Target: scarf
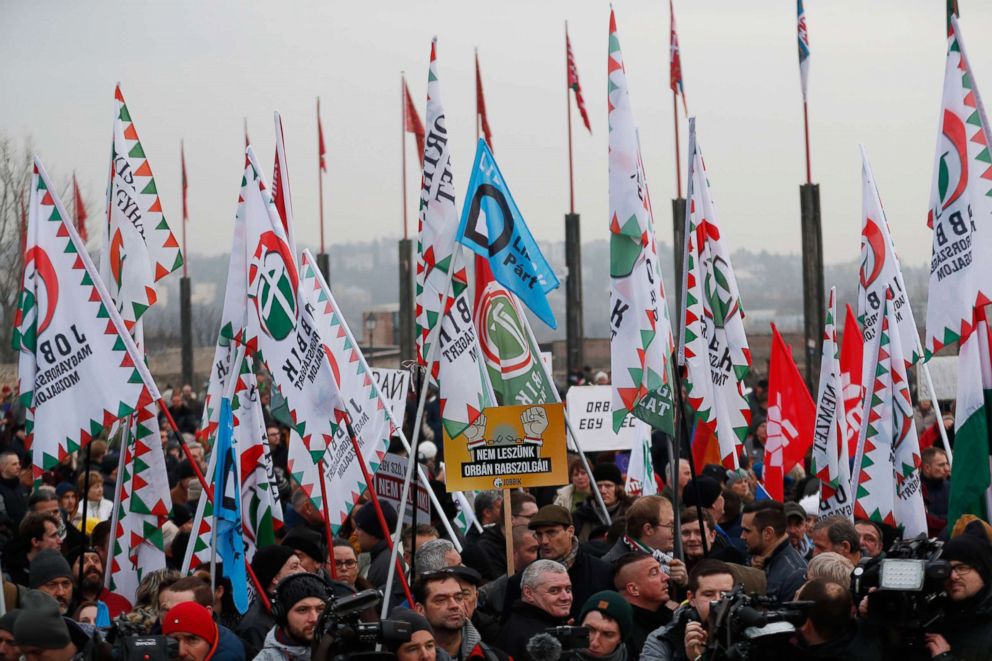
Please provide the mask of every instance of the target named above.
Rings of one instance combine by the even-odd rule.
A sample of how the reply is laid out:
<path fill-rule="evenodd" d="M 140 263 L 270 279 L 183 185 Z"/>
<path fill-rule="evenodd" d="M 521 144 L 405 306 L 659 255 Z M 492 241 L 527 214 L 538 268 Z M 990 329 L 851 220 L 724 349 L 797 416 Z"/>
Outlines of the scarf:
<path fill-rule="evenodd" d="M 567 568 L 569 571 L 576 561 L 579 549 L 579 543 L 577 537 L 573 536 L 571 548 L 563 557 L 556 560 Z"/>

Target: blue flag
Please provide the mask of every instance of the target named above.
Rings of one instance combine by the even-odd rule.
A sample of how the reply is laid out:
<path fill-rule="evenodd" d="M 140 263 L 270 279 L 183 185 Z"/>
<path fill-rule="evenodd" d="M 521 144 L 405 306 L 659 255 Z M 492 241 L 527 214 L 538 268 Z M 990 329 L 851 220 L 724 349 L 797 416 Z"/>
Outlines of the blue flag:
<path fill-rule="evenodd" d="M 552 329 L 556 328 L 556 322 L 547 299 L 547 293 L 559 286 L 559 281 L 534 240 L 484 139 L 480 139 L 464 203 L 457 240 L 479 255 L 487 259 L 496 280 L 514 294 L 540 319 Z"/>
<path fill-rule="evenodd" d="M 233 442 L 233 417 L 230 399 L 223 397 L 221 401 L 221 407 L 217 439 L 214 451 L 217 455 L 213 489 L 217 554 L 223 563 L 223 574 L 231 581 L 233 601 L 239 613 L 243 614 L 248 610 L 249 602 L 242 524 L 240 483 L 237 470 L 238 459 Z"/>

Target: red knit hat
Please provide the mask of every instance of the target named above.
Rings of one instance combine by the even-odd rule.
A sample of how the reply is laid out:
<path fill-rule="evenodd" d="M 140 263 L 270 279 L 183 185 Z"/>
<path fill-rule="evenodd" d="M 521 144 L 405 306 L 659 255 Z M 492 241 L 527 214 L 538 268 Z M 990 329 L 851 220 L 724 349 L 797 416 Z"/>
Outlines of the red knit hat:
<path fill-rule="evenodd" d="M 206 658 L 210 658 L 216 649 L 219 635 L 217 626 L 213 620 L 209 610 L 195 602 L 183 602 L 170 609 L 162 618 L 162 632 L 166 635 L 177 633 L 185 633 L 198 636 L 208 642 L 212 647 Z"/>

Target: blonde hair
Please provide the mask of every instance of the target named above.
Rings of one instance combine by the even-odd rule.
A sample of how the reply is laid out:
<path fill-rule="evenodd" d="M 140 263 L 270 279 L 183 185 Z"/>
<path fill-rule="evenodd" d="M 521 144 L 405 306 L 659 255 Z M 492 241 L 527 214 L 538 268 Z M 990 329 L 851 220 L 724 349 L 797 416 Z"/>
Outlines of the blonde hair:
<path fill-rule="evenodd" d="M 807 575 L 807 580 L 823 578 L 833 581 L 845 586 L 849 584 L 854 565 L 849 559 L 835 552 L 824 552 L 813 557 L 808 564 Z"/>

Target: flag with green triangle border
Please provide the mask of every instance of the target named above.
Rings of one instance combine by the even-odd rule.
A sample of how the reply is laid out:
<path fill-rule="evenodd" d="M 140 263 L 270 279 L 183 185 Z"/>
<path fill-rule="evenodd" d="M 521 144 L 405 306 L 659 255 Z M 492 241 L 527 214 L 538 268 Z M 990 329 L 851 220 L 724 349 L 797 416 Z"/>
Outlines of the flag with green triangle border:
<path fill-rule="evenodd" d="M 956 342 L 970 331 L 974 308 L 992 302 L 992 260 L 987 258 L 992 252 L 992 157 L 989 150 L 989 123 L 967 55 L 958 21 L 952 15 L 945 69 L 942 101 L 928 216 L 928 224 L 933 230 L 924 352 L 927 358 L 944 346 Z"/>
<path fill-rule="evenodd" d="M 313 312 L 329 363 L 356 436 L 360 452 L 371 474 L 375 474 L 389 447 L 390 438 L 397 429 L 391 418 L 389 404 L 383 396 L 338 304 L 318 268 L 315 260 L 309 250 L 304 250 L 301 265 L 301 287 Z M 361 466 L 357 460 L 345 424 L 340 424 L 327 454 L 325 471 L 331 529 L 335 535 L 367 488 Z"/>
<path fill-rule="evenodd" d="M 104 229 L 104 248 L 101 259 L 101 274 L 129 330 L 157 299 L 155 283 L 182 267 L 183 259 L 179 245 L 164 216 L 156 182 L 130 112 L 118 84 L 115 90 L 115 109 L 107 205 L 108 212 Z"/>
<path fill-rule="evenodd" d="M 900 335 L 896 326 L 892 291 L 887 291 L 882 314 L 878 317 L 873 341 L 864 345 L 868 358 L 865 376 L 866 393 L 862 426 L 853 468 L 852 488 L 855 492 L 854 519 L 867 519 L 899 528 L 903 538 L 910 538 L 927 531 L 920 479 L 921 458 Z"/>
<path fill-rule="evenodd" d="M 819 513 L 820 517 L 841 515 L 853 521 L 853 506 L 850 488 L 850 470 L 847 434 L 848 419 L 844 401 L 836 327 L 836 287 L 831 287 L 823 338 L 821 363 L 811 461 L 811 473 L 819 479 L 821 484 Z"/>
<path fill-rule="evenodd" d="M 737 447 L 744 441 L 750 422 L 750 409 L 745 397 L 743 381 L 750 368 L 751 358 L 743 323 L 744 312 L 727 244 L 722 238 L 703 157 L 696 138 L 695 118 L 689 118 L 689 162 L 685 227 L 685 251 L 683 281 L 684 304 L 682 314 L 679 362 L 687 368 L 685 384 L 689 404 L 695 413 L 695 423 L 716 436 L 723 464 L 727 468 L 738 468 Z"/>
<path fill-rule="evenodd" d="M 246 151 L 249 161 L 244 173 L 244 209 L 246 270 L 243 274 L 247 296 L 246 303 L 244 342 L 249 352 L 262 359 L 275 384 L 286 399 L 295 424 L 296 443 L 292 437 L 289 447 L 288 466 L 291 478 L 296 481 L 315 505 L 320 506 L 318 463 L 323 461 L 337 429 L 337 412 L 346 410 L 325 352 L 319 330 L 300 283 L 296 259 L 291 253 L 286 234 L 253 150 L 249 145 Z"/>
<path fill-rule="evenodd" d="M 888 223 L 877 188 L 865 148 L 861 145 L 862 167 L 862 214 L 861 263 L 859 274 L 858 321 L 865 330 L 865 341 L 872 341 L 868 335 L 875 326 L 876 317 L 880 315 L 887 288 L 893 292 L 895 315 L 902 345 L 906 350 L 907 368 L 921 359 L 920 342 L 916 324 Z"/>
<path fill-rule="evenodd" d="M 613 431 L 619 431 L 629 413 L 669 434 L 674 434 L 671 359 L 674 343 L 655 237 L 652 211 L 614 13 L 611 8 L 608 62 L 610 284 L 610 310 Z"/>
<path fill-rule="evenodd" d="M 127 330 L 39 159 L 35 157 L 28 216 L 24 266 L 13 335 L 13 348 L 19 352 L 20 400 L 29 413 L 26 444 L 31 448 L 34 480 L 121 420 L 161 397 L 139 351 Z"/>
<path fill-rule="evenodd" d="M 992 512 L 992 438 L 992 380 L 992 337 L 984 309 L 976 309 L 976 322 L 971 333 L 961 340 L 959 358 L 957 395 L 955 413 L 954 462 L 947 521 L 949 527 L 953 527 L 962 514 L 972 514 L 987 522 Z"/>
<path fill-rule="evenodd" d="M 455 203 L 455 193 L 444 109 L 442 103 L 436 56 L 437 38 L 431 44 L 426 113 L 427 122 L 422 183 L 418 221 L 417 260 L 415 278 L 415 303 L 417 355 L 419 363 L 426 366 L 431 352 L 432 331 L 443 312 L 448 309 L 451 297 L 456 296 L 467 287 L 467 276 L 463 261 L 451 276 L 451 292 L 447 292 L 450 270 L 454 268 L 455 240 L 459 219 Z"/>

